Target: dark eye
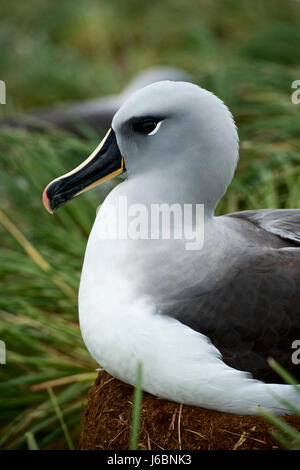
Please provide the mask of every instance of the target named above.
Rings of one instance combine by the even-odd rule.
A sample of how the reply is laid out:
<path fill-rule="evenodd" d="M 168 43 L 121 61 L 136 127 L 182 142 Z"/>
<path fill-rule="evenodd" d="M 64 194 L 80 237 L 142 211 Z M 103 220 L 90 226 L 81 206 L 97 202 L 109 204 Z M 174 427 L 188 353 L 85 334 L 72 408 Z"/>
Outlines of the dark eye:
<path fill-rule="evenodd" d="M 158 123 L 158 122 L 152 119 L 145 119 L 135 123 L 134 128 L 136 131 L 145 134 L 149 134 L 154 131 Z"/>

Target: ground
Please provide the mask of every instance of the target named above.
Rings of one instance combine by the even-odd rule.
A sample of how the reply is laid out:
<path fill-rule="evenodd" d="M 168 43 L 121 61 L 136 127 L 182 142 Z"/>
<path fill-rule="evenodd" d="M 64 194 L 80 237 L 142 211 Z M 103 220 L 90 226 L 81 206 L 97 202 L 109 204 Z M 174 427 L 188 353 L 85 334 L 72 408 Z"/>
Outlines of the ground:
<path fill-rule="evenodd" d="M 201 450 L 258 450 L 275 450 L 280 448 L 278 444 L 270 435 L 271 426 L 263 418 L 255 416 L 235 415 L 169 402 L 144 392 L 141 413 L 141 423 L 139 445 L 139 449 L 156 450 Z M 89 392 L 87 405 L 84 412 L 82 431 L 78 448 L 93 450 L 127 450 L 129 441 L 133 388 L 112 377 L 102 369 Z M 300 431 L 300 420 L 293 416 L 286 416 L 284 420 Z"/>

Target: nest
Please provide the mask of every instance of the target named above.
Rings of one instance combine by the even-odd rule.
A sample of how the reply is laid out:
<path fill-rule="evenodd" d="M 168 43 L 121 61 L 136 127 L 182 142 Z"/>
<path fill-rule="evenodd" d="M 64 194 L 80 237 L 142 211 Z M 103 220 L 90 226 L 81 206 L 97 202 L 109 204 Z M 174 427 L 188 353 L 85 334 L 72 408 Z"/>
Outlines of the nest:
<path fill-rule="evenodd" d="M 225 449 L 229 450 L 242 449 L 279 449 L 279 444 L 271 437 L 270 431 L 273 427 L 261 417 L 230 414 L 169 402 L 144 392 L 141 413 L 139 448 L 150 450 L 188 450 Z M 133 388 L 114 378 L 102 370 L 89 392 L 87 405 L 84 413 L 82 430 L 78 448 L 93 450 L 128 450 L 130 438 L 130 426 L 132 407 Z M 294 416 L 285 416 L 285 420 L 300 431 L 300 420 Z"/>

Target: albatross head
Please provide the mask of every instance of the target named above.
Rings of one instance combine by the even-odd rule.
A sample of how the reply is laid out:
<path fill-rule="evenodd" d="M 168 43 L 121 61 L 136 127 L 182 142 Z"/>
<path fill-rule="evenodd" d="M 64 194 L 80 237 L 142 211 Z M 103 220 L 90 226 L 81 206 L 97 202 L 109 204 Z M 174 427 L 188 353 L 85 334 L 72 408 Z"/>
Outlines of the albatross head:
<path fill-rule="evenodd" d="M 233 176 L 238 158 L 238 138 L 236 128 L 231 113 L 221 100 L 211 93 L 191 83 L 183 82 L 162 81 L 148 86 L 136 92 L 126 101 L 113 118 L 112 127 L 94 152 L 81 165 L 65 175 L 52 181 L 46 188 L 43 195 L 45 208 L 51 212 L 76 196 L 100 183 L 124 172 L 129 180 L 135 181 L 149 195 L 149 200 L 172 203 L 203 203 L 212 215 L 217 203 L 224 193 Z"/>

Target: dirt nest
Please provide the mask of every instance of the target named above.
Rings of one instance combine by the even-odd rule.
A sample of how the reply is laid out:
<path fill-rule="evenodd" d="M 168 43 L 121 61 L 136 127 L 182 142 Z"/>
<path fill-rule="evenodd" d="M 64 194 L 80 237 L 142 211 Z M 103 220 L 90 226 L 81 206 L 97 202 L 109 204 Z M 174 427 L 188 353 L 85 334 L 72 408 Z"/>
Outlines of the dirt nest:
<path fill-rule="evenodd" d="M 278 444 L 270 435 L 271 425 L 259 417 L 228 414 L 170 402 L 157 398 L 144 392 L 141 414 L 141 427 L 139 443 L 139 449 L 163 450 L 232 449 L 262 449 L 275 450 L 280 448 Z M 128 450 L 130 435 L 130 423 L 132 407 L 133 388 L 114 378 L 104 371 L 100 371 L 98 377 L 89 392 L 87 405 L 84 413 L 82 430 L 78 448 L 93 450 Z M 283 418 L 300 431 L 300 420 L 294 416 L 288 416 Z"/>

